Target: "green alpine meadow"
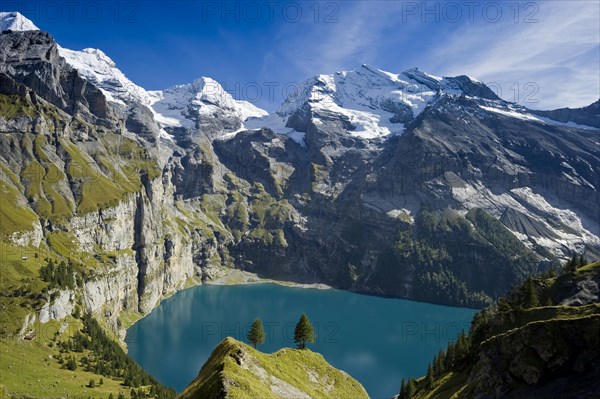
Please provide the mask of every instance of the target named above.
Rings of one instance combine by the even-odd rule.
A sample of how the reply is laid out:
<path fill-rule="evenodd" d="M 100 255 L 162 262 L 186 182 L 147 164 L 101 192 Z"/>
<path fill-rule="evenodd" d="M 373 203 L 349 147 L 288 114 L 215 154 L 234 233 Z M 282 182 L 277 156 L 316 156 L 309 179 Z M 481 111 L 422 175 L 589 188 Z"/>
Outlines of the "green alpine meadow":
<path fill-rule="evenodd" d="M 465 3 L 386 1 L 189 1 L 51 2 L 0 2 L 0 399 L 360 399 L 597 399 L 600 395 L 600 98 L 598 43 L 600 4 L 582 1 Z"/>

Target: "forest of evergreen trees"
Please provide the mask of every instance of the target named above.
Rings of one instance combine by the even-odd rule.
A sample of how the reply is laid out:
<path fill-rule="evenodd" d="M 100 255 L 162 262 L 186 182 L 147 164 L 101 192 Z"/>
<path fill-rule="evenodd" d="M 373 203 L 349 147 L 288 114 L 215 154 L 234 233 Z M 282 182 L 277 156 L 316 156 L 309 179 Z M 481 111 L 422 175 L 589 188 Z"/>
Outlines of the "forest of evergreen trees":
<path fill-rule="evenodd" d="M 537 273 L 540 259 L 526 247 L 502 224 L 483 210 L 473 209 L 464 216 L 449 210 L 438 211 L 428 209 L 424 206 L 415 217 L 414 223 L 400 226 L 393 244 L 383 254 L 376 272 L 370 279 L 385 288 L 385 292 L 394 292 L 399 296 L 409 295 L 418 300 L 429 302 L 480 308 L 491 305 L 495 299 L 509 290 L 512 286 L 525 280 L 529 274 Z M 402 291 L 407 284 L 413 287 L 409 292 Z"/>
<path fill-rule="evenodd" d="M 87 313 L 82 316 L 83 326 L 82 330 L 75 333 L 69 340 L 57 343 L 62 353 L 58 360 L 67 369 L 74 370 L 80 367 L 87 371 L 114 379 L 123 379 L 123 386 L 131 389 L 130 394 L 132 398 L 145 398 L 170 399 L 176 397 L 176 390 L 164 387 L 158 381 L 148 374 L 124 352 L 117 342 L 110 338 L 91 314 Z M 75 356 L 70 353 L 82 353 L 78 363 Z M 90 386 L 95 384 L 90 381 Z"/>
<path fill-rule="evenodd" d="M 49 283 L 49 289 L 57 288 L 68 289 L 74 289 L 78 283 L 76 278 L 75 269 L 72 263 L 63 261 L 57 264 L 52 260 L 49 260 L 46 265 L 40 268 L 40 276 L 42 280 Z"/>

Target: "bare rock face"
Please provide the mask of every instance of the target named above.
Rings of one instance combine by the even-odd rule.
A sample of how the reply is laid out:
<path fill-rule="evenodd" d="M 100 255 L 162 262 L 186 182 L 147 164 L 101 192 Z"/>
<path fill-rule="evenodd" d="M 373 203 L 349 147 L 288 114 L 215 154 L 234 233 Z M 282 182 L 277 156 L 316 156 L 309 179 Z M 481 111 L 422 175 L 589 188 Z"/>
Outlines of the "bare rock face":
<path fill-rule="evenodd" d="M 600 299 L 600 276 L 596 275 L 591 275 L 584 279 L 572 280 L 561 282 L 560 291 L 560 296 L 557 298 L 559 303 L 566 306 L 582 306 L 594 303 L 598 303 Z"/>
<path fill-rule="evenodd" d="M 92 122 L 100 125 L 105 124 L 109 127 L 115 127 L 108 121 L 111 117 L 111 111 L 103 94 L 98 88 L 90 84 L 84 79 L 60 57 L 57 46 L 54 40 L 48 33 L 40 31 L 24 31 L 0 34 L 0 47 L 4 50 L 0 58 L 0 72 L 10 76 L 15 82 L 20 83 L 30 88 L 38 96 L 70 114 L 81 114 Z M 2 94 L 15 94 L 14 85 L 3 85 Z"/>
<path fill-rule="evenodd" d="M 539 110 L 533 111 L 537 115 L 544 116 L 565 123 L 572 122 L 572 123 L 600 128 L 600 99 L 594 103 L 586 107 L 580 108 L 579 109 L 565 108 L 547 111 Z"/>
<path fill-rule="evenodd" d="M 138 103 L 133 103 L 128 113 L 125 125 L 128 131 L 135 133 L 149 142 L 152 143 L 156 142 L 159 132 L 155 122 L 154 121 L 152 112 L 146 107 Z"/>
<path fill-rule="evenodd" d="M 75 295 L 73 291 L 69 290 L 62 290 L 56 293 L 56 297 L 53 302 L 47 301 L 40 311 L 38 320 L 42 323 L 45 323 L 51 320 L 60 320 L 72 313 L 75 305 Z"/>

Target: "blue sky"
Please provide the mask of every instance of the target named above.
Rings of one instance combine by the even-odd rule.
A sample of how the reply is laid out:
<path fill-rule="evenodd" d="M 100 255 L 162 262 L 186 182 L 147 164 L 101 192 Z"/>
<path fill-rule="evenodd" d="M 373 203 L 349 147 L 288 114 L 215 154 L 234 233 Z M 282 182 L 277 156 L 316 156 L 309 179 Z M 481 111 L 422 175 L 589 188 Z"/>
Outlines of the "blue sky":
<path fill-rule="evenodd" d="M 286 87 L 316 74 L 354 69 L 364 63 L 392 72 L 398 72 L 416 66 L 434 75 L 451 76 L 465 73 L 491 85 L 505 99 L 523 103 L 532 108 L 548 108 L 585 106 L 600 97 L 600 1 L 526 1 L 522 2 L 458 1 L 443 2 L 381 1 L 290 1 L 286 0 L 228 1 L 61 1 L 1 0 L 1 11 L 19 11 L 41 28 L 53 34 L 62 46 L 76 50 L 88 47 L 101 48 L 130 79 L 148 89 L 160 89 L 208 75 L 220 82 L 237 98 L 248 99 L 269 110 L 276 108 Z"/>

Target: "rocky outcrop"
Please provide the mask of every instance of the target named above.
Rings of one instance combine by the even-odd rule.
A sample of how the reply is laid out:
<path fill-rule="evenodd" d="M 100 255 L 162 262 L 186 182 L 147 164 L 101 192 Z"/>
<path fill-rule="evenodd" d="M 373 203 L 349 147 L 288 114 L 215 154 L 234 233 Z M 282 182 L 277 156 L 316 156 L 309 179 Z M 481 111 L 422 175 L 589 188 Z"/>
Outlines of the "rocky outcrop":
<path fill-rule="evenodd" d="M 474 391 L 474 398 L 547 398 L 559 396 L 563 398 L 594 398 L 600 386 L 596 378 L 600 372 L 600 366 L 597 361 L 600 347 L 600 314 L 575 320 L 551 320 L 527 325 L 521 328 L 493 338 L 482 345 L 478 359 L 469 378 L 473 383 L 478 382 L 477 387 Z M 523 388 L 512 391 L 518 384 L 523 384 Z"/>
<path fill-rule="evenodd" d="M 38 319 L 41 323 L 45 323 L 51 320 L 60 320 L 72 313 L 75 305 L 75 293 L 70 290 L 60 290 L 55 292 L 51 292 L 51 294 L 54 298 L 53 300 L 49 298 L 42 308 L 39 313 Z"/>
<path fill-rule="evenodd" d="M 486 309 L 474 317 L 469 335 L 461 339 L 433 362 L 435 371 L 426 379 L 418 380 L 415 391 L 411 398 L 438 398 L 453 395 L 464 395 L 478 399 L 582 398 L 589 399 L 595 398 L 600 388 L 600 361 L 600 307 L 597 294 L 597 283 L 600 276 L 600 261 L 554 277 L 529 280 L 500 301 L 497 307 Z"/>
<path fill-rule="evenodd" d="M 95 124 L 112 128 L 116 126 L 110 123 L 111 111 L 105 97 L 99 89 L 84 79 L 60 57 L 57 46 L 54 40 L 48 33 L 40 31 L 24 31 L 0 35 L 0 46 L 3 50 L 0 60 L 0 72 L 10 76 L 13 80 L 26 86 L 32 90 L 40 97 L 64 111 L 70 114 L 81 114 Z M 3 85 L 2 94 L 14 94 L 14 85 Z"/>
<path fill-rule="evenodd" d="M 135 133 L 149 142 L 154 143 L 157 139 L 159 132 L 158 128 L 154 122 L 153 115 L 151 111 L 146 107 L 138 103 L 133 103 L 126 119 L 125 126 L 128 131 Z"/>

